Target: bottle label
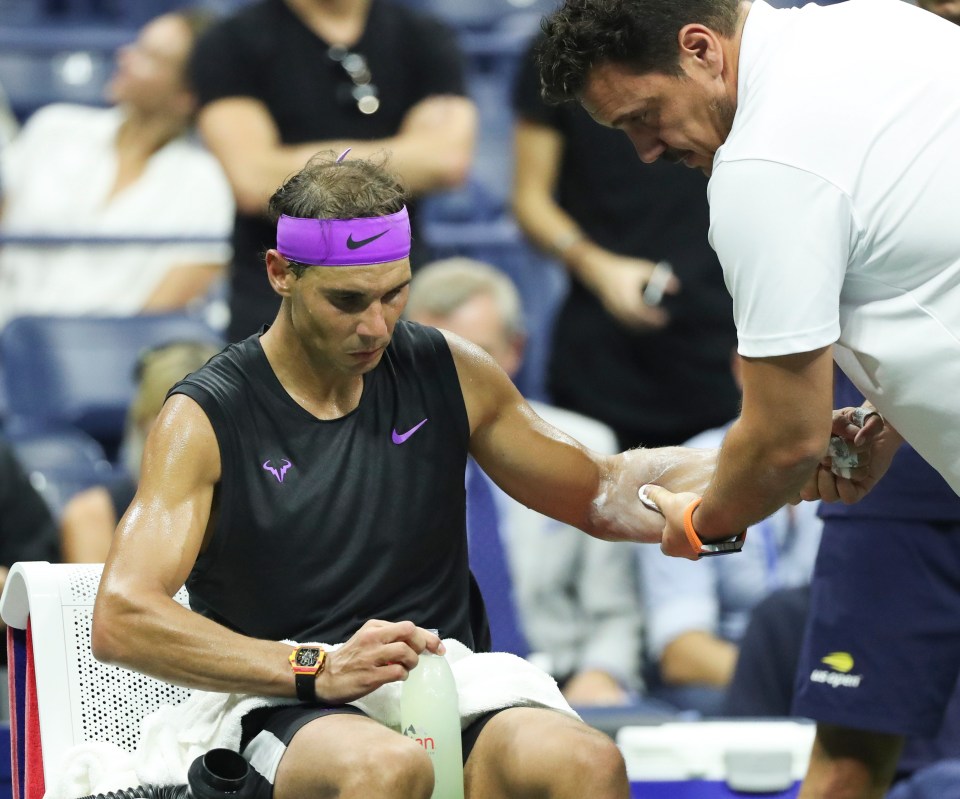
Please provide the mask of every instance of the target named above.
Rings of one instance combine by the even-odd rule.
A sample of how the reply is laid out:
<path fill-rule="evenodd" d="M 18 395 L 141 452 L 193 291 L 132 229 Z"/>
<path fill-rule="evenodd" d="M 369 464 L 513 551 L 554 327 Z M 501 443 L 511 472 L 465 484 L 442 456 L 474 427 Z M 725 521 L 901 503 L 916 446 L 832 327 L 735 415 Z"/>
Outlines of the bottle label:
<path fill-rule="evenodd" d="M 424 748 L 431 755 L 435 752 L 436 748 L 435 739 L 428 735 L 424 734 L 424 731 L 418 731 L 412 723 L 403 730 L 403 735 L 414 740 Z"/>

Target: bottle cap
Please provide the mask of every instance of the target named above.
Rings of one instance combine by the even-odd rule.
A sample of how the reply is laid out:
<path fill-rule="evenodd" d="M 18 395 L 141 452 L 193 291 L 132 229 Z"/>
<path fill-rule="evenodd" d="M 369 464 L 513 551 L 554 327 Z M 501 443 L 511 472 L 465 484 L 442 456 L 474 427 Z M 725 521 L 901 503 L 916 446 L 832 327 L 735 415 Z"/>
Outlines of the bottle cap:
<path fill-rule="evenodd" d="M 238 753 L 227 748 L 212 749 L 194 760 L 188 771 L 188 781 L 190 788 L 190 795 L 196 799 L 213 799 L 224 796 L 238 794 L 247 780 L 249 767 L 247 761 Z"/>

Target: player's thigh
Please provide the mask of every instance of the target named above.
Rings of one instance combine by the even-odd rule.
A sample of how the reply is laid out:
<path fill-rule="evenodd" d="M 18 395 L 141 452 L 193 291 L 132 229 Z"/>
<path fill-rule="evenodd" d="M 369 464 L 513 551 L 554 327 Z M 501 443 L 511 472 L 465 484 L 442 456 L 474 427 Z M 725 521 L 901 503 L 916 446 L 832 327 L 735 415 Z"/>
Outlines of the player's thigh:
<path fill-rule="evenodd" d="M 370 797 L 400 796 L 426 799 L 432 791 L 433 769 L 428 755 L 417 743 L 364 716 L 356 715 L 332 715 L 314 719 L 299 729 L 288 744 L 277 768 L 273 794 L 274 799 L 302 799 L 307 796 Z"/>
<path fill-rule="evenodd" d="M 558 796 L 627 797 L 629 790 L 624 761 L 613 740 L 608 736 L 576 719 L 553 710 L 534 708 L 510 708 L 495 715 L 486 725 L 478 737 L 465 766 L 465 781 L 468 797 L 545 795 Z"/>

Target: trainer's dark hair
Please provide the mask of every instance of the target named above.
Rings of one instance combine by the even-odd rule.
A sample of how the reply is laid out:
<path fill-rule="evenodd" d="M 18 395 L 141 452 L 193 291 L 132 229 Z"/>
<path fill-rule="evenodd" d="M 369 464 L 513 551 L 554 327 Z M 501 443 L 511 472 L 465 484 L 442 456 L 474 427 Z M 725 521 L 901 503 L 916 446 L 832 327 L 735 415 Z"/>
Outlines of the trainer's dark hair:
<path fill-rule="evenodd" d="M 566 0 L 562 7 L 541 23 L 545 34 L 539 45 L 538 60 L 544 97 L 548 102 L 558 103 L 580 99 L 589 73 L 595 65 L 608 62 L 625 65 L 639 73 L 657 72 L 674 75 L 679 74 L 678 32 L 689 23 L 702 23 L 724 37 L 732 37 L 736 30 L 740 0 Z"/>
<path fill-rule="evenodd" d="M 269 201 L 268 210 L 272 221 L 276 222 L 281 214 L 303 218 L 330 219 L 347 219 L 383 216 L 400 211 L 405 201 L 405 191 L 397 175 L 385 168 L 386 157 L 376 160 L 347 157 L 338 163 L 334 151 L 323 151 L 314 155 L 301 170 L 290 177 L 278 188 Z"/>

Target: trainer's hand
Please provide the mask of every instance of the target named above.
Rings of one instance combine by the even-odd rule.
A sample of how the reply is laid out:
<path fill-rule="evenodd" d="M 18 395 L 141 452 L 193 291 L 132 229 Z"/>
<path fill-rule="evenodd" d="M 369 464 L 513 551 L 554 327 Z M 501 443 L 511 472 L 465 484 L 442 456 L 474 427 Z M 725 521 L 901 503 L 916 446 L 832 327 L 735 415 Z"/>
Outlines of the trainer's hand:
<path fill-rule="evenodd" d="M 838 469 L 829 455 L 823 459 L 800 492 L 801 499 L 852 504 L 863 498 L 876 484 L 886 472 L 903 439 L 896 430 L 871 408 L 847 407 L 833 411 L 832 435 L 841 437 L 847 444 L 850 450 L 858 456 L 857 467 Z"/>
<path fill-rule="evenodd" d="M 437 635 L 408 621 L 392 622 L 369 620 L 340 648 L 328 653 L 325 667 L 317 679 L 316 693 L 319 699 L 331 705 L 344 704 L 364 696 L 387 683 L 406 680 L 410 670 L 417 665 L 420 653 L 426 650 L 441 655 L 444 651 L 443 644 Z"/>
<path fill-rule="evenodd" d="M 659 485 L 648 484 L 641 488 L 647 498 L 657 505 L 664 517 L 664 525 L 661 540 L 661 550 L 665 555 L 695 560 L 699 559 L 699 555 L 690 544 L 684 531 L 683 520 L 684 511 L 695 500 L 699 498 L 698 494 L 687 492 L 675 494 Z"/>

